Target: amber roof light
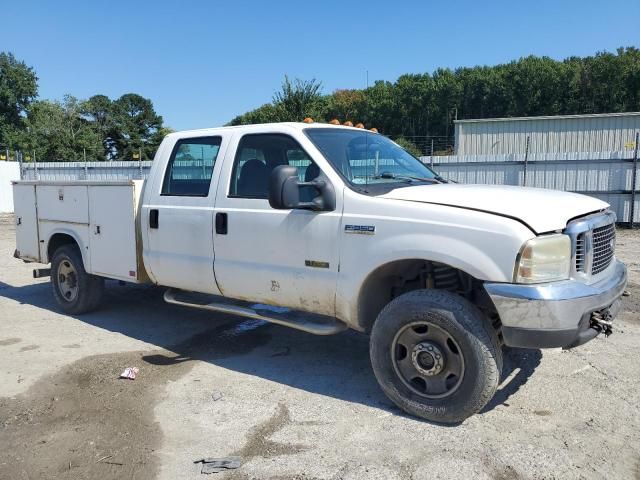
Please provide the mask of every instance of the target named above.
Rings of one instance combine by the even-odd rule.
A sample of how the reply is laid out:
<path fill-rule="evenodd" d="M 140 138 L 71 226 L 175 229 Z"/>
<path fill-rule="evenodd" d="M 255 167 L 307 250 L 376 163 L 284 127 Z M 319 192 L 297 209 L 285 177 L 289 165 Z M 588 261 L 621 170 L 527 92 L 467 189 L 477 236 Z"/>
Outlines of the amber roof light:
<path fill-rule="evenodd" d="M 310 123 L 314 123 L 314 120 L 310 117 L 306 117 L 303 121 L 303 122 L 308 124 Z"/>

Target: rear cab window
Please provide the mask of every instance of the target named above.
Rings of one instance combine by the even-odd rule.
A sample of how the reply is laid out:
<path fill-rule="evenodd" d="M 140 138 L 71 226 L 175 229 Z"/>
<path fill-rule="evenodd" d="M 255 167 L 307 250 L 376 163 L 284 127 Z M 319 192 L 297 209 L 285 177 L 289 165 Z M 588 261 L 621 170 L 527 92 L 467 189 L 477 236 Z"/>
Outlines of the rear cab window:
<path fill-rule="evenodd" d="M 209 193 L 214 166 L 219 152 L 222 141 L 222 136 L 212 136 L 208 137 L 201 137 L 181 139 L 176 142 L 167 165 L 160 195 L 167 196 L 184 196 L 207 197 Z"/>

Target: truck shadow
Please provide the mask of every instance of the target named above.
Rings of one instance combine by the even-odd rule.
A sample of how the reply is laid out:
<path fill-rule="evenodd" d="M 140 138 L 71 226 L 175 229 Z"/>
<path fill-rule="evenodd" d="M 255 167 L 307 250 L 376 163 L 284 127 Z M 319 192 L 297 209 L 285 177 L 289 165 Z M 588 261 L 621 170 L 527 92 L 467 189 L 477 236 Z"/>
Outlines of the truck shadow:
<path fill-rule="evenodd" d="M 542 352 L 538 349 L 525 349 L 509 348 L 507 347 L 503 349 L 503 368 L 501 378 L 501 382 L 496 393 L 492 399 L 484 408 L 480 413 L 485 413 L 490 411 L 501 405 L 509 406 L 507 400 L 518 392 L 520 388 L 524 385 L 533 374 L 536 368 L 540 365 L 542 358 Z"/>
<path fill-rule="evenodd" d="M 326 337 L 321 337 L 264 322 L 169 305 L 162 300 L 163 289 L 148 286 L 120 285 L 108 281 L 103 308 L 93 313 L 68 317 L 108 331 L 117 332 L 140 341 L 160 347 L 166 351 L 143 356 L 142 361 L 159 366 L 189 361 L 203 361 L 234 371 L 286 385 L 312 393 L 360 404 L 405 416 L 380 390 L 369 363 L 368 336 L 352 331 Z M 485 413 L 504 403 L 525 384 L 540 362 L 541 354 L 539 350 L 506 350 L 501 386 L 496 395 L 483 411 Z M 53 312 L 60 312 L 51 295 L 49 283 L 39 283 L 16 287 L 0 282 L 0 296 Z"/>

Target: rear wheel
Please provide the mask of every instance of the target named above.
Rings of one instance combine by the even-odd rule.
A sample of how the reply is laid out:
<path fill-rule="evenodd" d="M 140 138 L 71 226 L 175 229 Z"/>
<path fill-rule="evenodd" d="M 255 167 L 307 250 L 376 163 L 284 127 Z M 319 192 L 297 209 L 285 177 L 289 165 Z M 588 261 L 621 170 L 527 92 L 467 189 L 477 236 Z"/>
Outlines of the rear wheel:
<path fill-rule="evenodd" d="M 77 246 L 68 244 L 60 247 L 54 252 L 52 260 L 51 277 L 52 290 L 56 301 L 65 312 L 71 314 L 79 314 L 95 310 L 100 305 L 104 288 L 104 279 L 87 273 Z"/>
<path fill-rule="evenodd" d="M 502 356 L 496 333 L 482 313 L 467 300 L 450 292 L 438 290 L 417 290 L 405 294 L 393 300 L 381 312 L 373 326 L 370 343 L 370 351 L 373 370 L 385 394 L 402 409 L 411 414 L 429 420 L 442 423 L 458 423 L 482 409 L 494 395 L 498 385 L 502 364 Z"/>

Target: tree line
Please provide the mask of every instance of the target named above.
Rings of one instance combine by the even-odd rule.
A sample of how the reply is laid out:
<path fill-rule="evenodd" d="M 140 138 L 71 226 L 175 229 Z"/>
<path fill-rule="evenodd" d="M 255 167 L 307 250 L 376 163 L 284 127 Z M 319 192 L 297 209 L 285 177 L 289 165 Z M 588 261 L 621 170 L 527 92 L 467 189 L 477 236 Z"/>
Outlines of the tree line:
<path fill-rule="evenodd" d="M 332 120 L 361 122 L 393 138 L 415 154 L 425 153 L 427 143 L 419 140 L 429 138 L 445 139 L 444 145 L 452 145 L 453 119 L 640 111 L 640 50 L 634 46 L 584 57 L 570 57 L 560 61 L 545 57 L 529 56 L 508 63 L 491 66 L 464 67 L 455 69 L 440 68 L 431 73 L 401 75 L 395 82 L 381 80 L 364 89 L 339 89 L 329 94 L 323 94 L 321 81 L 284 78 L 281 88 L 267 104 L 231 119 L 229 125 L 302 120 L 307 117 L 324 122 Z M 0 149 L 20 150 L 43 160 L 132 160 L 140 151 L 143 159 L 151 159 L 164 135 L 169 132 L 150 100 L 133 92 L 112 100 L 103 94 L 83 100 L 67 95 L 60 101 L 38 99 L 38 80 L 35 71 L 10 53 L 0 52 Z"/>
<path fill-rule="evenodd" d="M 271 102 L 231 119 L 230 125 L 284 121 L 300 121 L 307 117 L 324 122 L 332 120 L 362 122 L 367 127 L 375 127 L 383 134 L 399 139 L 412 149 L 416 150 L 407 139 L 434 137 L 450 138 L 453 134 L 453 119 L 601 113 L 640 111 L 640 50 L 634 46 L 584 57 L 570 57 L 560 61 L 545 57 L 529 56 L 508 63 L 491 66 L 464 67 L 455 69 L 440 68 L 431 73 L 401 75 L 395 82 L 377 81 L 366 89 L 341 89 L 327 95 L 321 94 L 322 84 L 314 79 L 309 81 L 285 79 L 281 91 L 275 94 Z"/>
<path fill-rule="evenodd" d="M 144 160 L 152 159 L 161 140 L 170 130 L 163 126 L 163 118 L 155 112 L 152 101 L 134 93 L 125 94 L 115 100 L 103 95 L 95 95 L 84 101 L 67 94 L 61 101 L 38 99 L 38 79 L 33 68 L 18 60 L 10 53 L 0 52 L 0 155 L 17 150 L 23 152 L 23 158 L 51 161 L 95 160 L 130 160 L 140 157 Z"/>

